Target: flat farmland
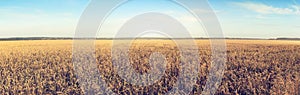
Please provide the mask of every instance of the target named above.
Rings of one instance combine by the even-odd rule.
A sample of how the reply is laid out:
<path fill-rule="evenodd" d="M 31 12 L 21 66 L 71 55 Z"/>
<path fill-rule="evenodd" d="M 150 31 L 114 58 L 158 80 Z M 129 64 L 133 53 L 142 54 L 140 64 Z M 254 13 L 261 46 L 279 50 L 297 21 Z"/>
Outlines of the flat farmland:
<path fill-rule="evenodd" d="M 215 94 L 229 94 L 252 95 L 263 94 L 296 95 L 300 95 L 300 41 L 276 40 L 226 40 L 227 53 L 226 60 L 227 60 L 224 75 L 221 83 Z M 80 87 L 80 84 L 74 72 L 74 67 L 72 61 L 72 50 L 73 40 L 28 40 L 26 41 L 0 41 L 0 94 L 76 94 L 84 94 Z M 130 84 L 129 82 L 123 80 L 117 73 L 113 71 L 112 60 L 112 56 L 117 56 L 112 54 L 113 40 L 97 40 L 95 43 L 95 55 L 97 65 L 99 69 L 100 75 L 106 82 L 109 89 L 118 94 L 164 94 L 171 90 L 177 79 L 179 69 L 180 57 L 179 49 L 174 41 L 168 40 L 137 40 L 131 43 L 128 52 L 129 61 L 136 72 L 127 72 L 128 74 L 135 73 L 145 74 L 152 70 L 149 64 L 150 59 L 152 53 L 157 52 L 161 54 L 165 57 L 166 69 L 163 77 L 152 85 L 147 87 L 142 87 Z M 190 94 L 198 95 L 203 91 L 207 78 L 210 66 L 212 53 L 209 40 L 194 40 L 199 53 L 199 73 L 197 77 L 197 82 L 193 86 L 193 90 Z M 92 86 L 96 94 L 103 94 L 103 91 L 97 86 Z M 117 46 L 122 48 L 122 45 Z"/>

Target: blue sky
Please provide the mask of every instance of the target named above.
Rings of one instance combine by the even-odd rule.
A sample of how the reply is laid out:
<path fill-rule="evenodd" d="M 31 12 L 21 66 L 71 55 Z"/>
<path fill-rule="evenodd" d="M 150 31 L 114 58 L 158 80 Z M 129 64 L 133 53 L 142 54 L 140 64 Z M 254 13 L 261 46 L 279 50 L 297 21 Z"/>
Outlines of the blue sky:
<path fill-rule="evenodd" d="M 226 37 L 245 38 L 272 38 L 283 37 L 300 38 L 300 0 L 208 0 L 215 12 L 221 25 L 223 32 Z M 81 14 L 90 1 L 88 0 L 0 0 L 0 38 L 15 37 L 73 37 L 75 32 L 76 26 Z M 107 28 L 104 28 L 102 34 L 99 34 L 100 37 L 111 37 L 119 26 L 115 24 L 123 23 L 138 13 L 145 11 L 152 11 L 163 12 L 176 18 L 185 25 L 189 29 L 196 32 L 190 33 L 195 37 L 206 37 L 206 34 L 202 31 L 203 29 L 200 25 L 192 16 L 187 14 L 184 9 L 177 5 L 167 1 L 151 0 L 141 2 L 142 1 L 133 1 L 121 6 L 120 8 L 115 10 L 108 18 L 108 23 L 104 25 Z"/>

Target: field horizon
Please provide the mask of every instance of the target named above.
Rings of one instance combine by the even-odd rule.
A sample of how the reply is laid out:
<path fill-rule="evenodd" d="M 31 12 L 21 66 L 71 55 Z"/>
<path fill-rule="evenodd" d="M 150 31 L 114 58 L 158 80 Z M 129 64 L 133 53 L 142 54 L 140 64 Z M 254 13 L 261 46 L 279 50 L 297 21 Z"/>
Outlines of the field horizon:
<path fill-rule="evenodd" d="M 122 0 L 2 0 L 0 4 L 0 54 L 0 95 L 203 95 L 300 95 L 300 0 Z"/>
<path fill-rule="evenodd" d="M 292 38 L 286 37 L 270 38 L 246 38 L 232 37 L 216 38 L 201 37 L 189 38 L 170 38 L 154 37 L 144 37 L 128 38 L 96 38 L 98 37 L 94 38 L 83 38 L 67 37 L 8 37 L 6 38 L 0 38 L 0 41 L 3 41 L 18 40 L 16 41 L 21 40 L 75 40 L 88 39 L 105 40 L 118 40 L 135 39 L 146 39 L 163 40 L 180 39 L 186 39 L 203 40 L 217 39 L 232 40 L 285 40 L 300 41 L 300 38 Z"/>

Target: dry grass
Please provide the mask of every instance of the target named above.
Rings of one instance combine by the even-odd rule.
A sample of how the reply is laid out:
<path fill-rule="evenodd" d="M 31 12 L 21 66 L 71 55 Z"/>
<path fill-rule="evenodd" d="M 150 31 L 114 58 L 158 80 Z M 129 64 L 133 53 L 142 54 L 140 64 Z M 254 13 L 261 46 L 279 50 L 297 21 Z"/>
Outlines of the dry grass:
<path fill-rule="evenodd" d="M 227 40 L 227 66 L 222 83 L 216 94 L 240 94 L 244 95 L 261 94 L 292 94 L 300 94 L 300 41 L 289 41 L 247 40 Z M 65 41 L 4 41 L 0 42 L 0 94 L 83 94 L 80 87 L 73 69 L 72 58 L 72 41 L 63 40 Z M 172 88 L 173 83 L 177 80 L 178 72 L 179 54 L 178 49 L 173 41 L 165 40 L 141 40 L 135 41 L 130 49 L 130 56 L 131 63 L 138 73 L 146 73 L 150 70 L 148 62 L 149 56 L 154 52 L 159 52 L 165 55 L 168 63 L 166 72 L 162 79 L 157 82 L 153 85 L 146 87 L 141 87 L 130 84 L 123 80 L 112 70 L 111 59 L 111 50 L 112 41 L 106 40 L 99 41 L 96 41 L 97 45 L 96 52 L 97 58 L 97 62 L 99 65 L 101 75 L 108 84 L 109 88 L 115 92 L 121 94 L 163 94 Z M 211 54 L 208 40 L 196 40 L 199 49 L 200 69 L 197 84 L 194 85 L 193 94 L 200 94 L 204 87 L 211 60 L 210 61 Z"/>

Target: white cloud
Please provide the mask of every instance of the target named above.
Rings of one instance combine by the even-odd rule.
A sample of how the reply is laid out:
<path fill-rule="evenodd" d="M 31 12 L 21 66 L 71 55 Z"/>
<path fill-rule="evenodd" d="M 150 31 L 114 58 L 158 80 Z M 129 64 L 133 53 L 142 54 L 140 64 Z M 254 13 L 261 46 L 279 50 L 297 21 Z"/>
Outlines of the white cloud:
<path fill-rule="evenodd" d="M 200 14 L 213 13 L 219 13 L 222 12 L 217 10 L 213 10 L 201 9 L 193 9 L 193 12 L 200 13 Z"/>
<path fill-rule="evenodd" d="M 290 6 L 292 7 L 283 8 L 275 7 L 259 3 L 245 2 L 234 2 L 236 3 L 232 3 L 234 4 L 245 8 L 261 14 L 273 14 L 288 15 L 300 15 L 299 9 L 300 7 L 295 5 Z"/>
<path fill-rule="evenodd" d="M 257 15 L 256 18 L 259 19 L 265 19 L 268 18 L 262 15 Z"/>

